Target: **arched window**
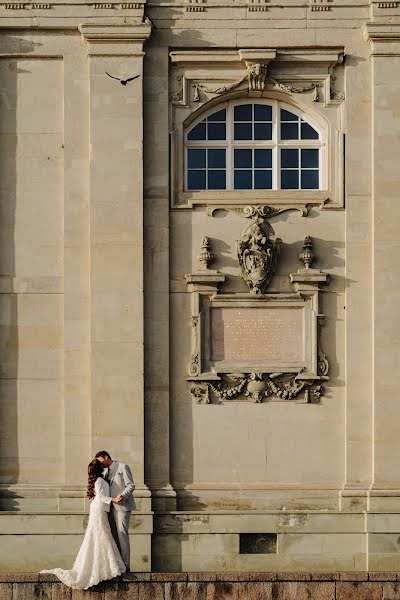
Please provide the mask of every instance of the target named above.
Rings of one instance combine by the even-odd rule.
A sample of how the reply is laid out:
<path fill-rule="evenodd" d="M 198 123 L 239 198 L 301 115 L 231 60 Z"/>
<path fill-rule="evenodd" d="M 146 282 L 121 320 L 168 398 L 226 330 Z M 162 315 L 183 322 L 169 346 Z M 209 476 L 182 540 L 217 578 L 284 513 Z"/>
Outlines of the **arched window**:
<path fill-rule="evenodd" d="M 247 99 L 240 101 L 230 101 L 213 109 L 186 130 L 185 139 L 185 187 L 186 191 L 205 190 L 299 190 L 323 189 L 323 153 L 325 145 L 322 133 L 295 108 L 275 100 L 262 100 L 251 102 Z"/>

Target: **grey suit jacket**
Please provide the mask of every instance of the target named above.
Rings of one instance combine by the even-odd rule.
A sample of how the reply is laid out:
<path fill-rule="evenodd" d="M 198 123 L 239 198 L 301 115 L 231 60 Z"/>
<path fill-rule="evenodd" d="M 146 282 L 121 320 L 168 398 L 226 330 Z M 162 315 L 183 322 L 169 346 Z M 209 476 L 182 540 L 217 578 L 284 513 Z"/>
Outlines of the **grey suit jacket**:
<path fill-rule="evenodd" d="M 114 509 L 120 511 L 132 511 L 135 507 L 135 502 L 133 497 L 133 493 L 135 488 L 135 482 L 134 484 L 132 473 L 128 465 L 117 461 L 114 461 L 118 464 L 110 481 L 110 494 L 114 497 L 121 495 L 124 501 L 120 504 L 113 504 Z"/>

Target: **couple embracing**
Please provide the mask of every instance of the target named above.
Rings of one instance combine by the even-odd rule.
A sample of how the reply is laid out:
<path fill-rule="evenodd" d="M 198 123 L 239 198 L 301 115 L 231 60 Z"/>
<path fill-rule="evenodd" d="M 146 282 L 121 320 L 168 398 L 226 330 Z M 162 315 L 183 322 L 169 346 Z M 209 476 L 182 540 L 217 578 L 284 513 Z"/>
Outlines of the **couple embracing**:
<path fill-rule="evenodd" d="M 128 531 L 131 512 L 134 507 L 133 493 L 135 486 L 129 466 L 123 463 L 113 460 L 107 451 L 100 451 L 88 466 L 88 480 L 86 496 L 91 500 L 88 524 L 83 541 L 71 571 L 58 568 L 40 572 L 54 574 L 65 584 L 73 588 L 86 589 L 102 581 L 110 579 L 130 571 L 130 547 Z"/>

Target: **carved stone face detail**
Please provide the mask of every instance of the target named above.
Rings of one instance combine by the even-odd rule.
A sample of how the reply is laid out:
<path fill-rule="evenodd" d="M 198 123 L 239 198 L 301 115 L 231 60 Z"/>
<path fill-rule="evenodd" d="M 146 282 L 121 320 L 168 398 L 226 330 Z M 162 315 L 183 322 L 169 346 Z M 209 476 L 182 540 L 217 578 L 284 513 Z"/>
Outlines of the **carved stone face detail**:
<path fill-rule="evenodd" d="M 268 222 L 269 231 L 266 231 L 264 220 L 260 218 L 249 226 L 243 231 L 242 237 L 237 243 L 238 258 L 242 276 L 249 287 L 250 293 L 259 295 L 264 293 L 275 271 L 280 250 L 281 241 L 278 237 L 275 241 L 269 239 L 269 233 L 272 229 Z"/>

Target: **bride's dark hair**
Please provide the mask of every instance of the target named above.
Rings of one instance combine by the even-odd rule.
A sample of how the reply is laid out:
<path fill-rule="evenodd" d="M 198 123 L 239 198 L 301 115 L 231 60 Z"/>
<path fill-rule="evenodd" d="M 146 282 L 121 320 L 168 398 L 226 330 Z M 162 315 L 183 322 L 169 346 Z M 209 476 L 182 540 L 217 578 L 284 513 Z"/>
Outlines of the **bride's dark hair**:
<path fill-rule="evenodd" d="M 86 495 L 89 499 L 93 499 L 95 496 L 94 486 L 97 479 L 102 476 L 103 467 L 99 460 L 95 458 L 89 463 L 88 468 L 88 481 L 87 486 Z"/>

